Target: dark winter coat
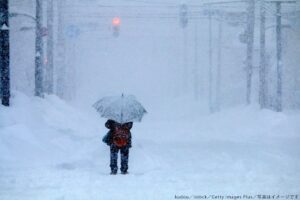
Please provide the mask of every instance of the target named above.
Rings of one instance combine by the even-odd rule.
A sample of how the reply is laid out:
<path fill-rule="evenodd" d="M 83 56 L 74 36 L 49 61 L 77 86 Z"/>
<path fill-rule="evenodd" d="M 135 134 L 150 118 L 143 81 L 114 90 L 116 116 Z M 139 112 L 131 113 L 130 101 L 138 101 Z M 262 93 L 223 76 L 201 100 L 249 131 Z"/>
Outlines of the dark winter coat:
<path fill-rule="evenodd" d="M 115 120 L 107 120 L 106 124 L 105 122 L 105 127 L 109 129 L 108 133 L 103 137 L 102 141 L 108 145 L 112 145 L 112 141 L 113 137 L 112 139 L 113 132 L 116 126 L 123 126 L 121 127 L 125 128 L 129 130 L 129 137 L 127 145 L 128 148 L 131 148 L 131 134 L 130 129 L 132 128 L 133 124 L 133 122 L 130 122 L 122 124 L 119 123 L 114 121 Z"/>

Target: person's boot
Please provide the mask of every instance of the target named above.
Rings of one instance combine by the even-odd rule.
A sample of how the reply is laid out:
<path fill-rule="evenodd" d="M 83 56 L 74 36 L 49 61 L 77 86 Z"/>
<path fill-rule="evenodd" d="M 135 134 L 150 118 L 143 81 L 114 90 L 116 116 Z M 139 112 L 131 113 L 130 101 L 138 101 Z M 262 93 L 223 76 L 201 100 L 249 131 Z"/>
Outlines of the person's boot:
<path fill-rule="evenodd" d="M 117 171 L 113 170 L 112 170 L 110 174 L 112 175 L 116 175 L 117 173 Z"/>
<path fill-rule="evenodd" d="M 121 171 L 121 174 L 125 175 L 129 173 L 126 171 Z"/>

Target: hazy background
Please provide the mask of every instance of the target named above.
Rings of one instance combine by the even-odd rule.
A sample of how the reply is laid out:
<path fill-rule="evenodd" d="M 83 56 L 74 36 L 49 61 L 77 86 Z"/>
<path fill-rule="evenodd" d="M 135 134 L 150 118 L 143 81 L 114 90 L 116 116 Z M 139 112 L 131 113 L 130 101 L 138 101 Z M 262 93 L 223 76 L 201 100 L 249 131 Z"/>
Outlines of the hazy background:
<path fill-rule="evenodd" d="M 199 14 L 204 10 L 203 3 L 222 2 L 227 1 L 168 1 L 116 0 L 112 1 L 98 0 L 81 1 L 77 0 L 66 0 L 63 8 L 65 48 L 65 63 L 66 73 L 65 78 L 67 83 L 64 88 L 66 95 L 66 99 L 74 102 L 78 105 L 89 105 L 100 97 L 105 95 L 127 93 L 135 94 L 142 101 L 151 104 L 177 98 L 184 98 L 185 102 L 195 100 L 203 106 L 208 108 L 208 18 Z M 222 50 L 221 79 L 221 107 L 244 105 L 246 101 L 246 73 L 245 69 L 246 45 L 239 41 L 239 35 L 245 31 L 245 25 L 233 26 L 224 21 L 221 46 Z M 34 24 L 30 20 L 21 17 L 11 18 L 12 66 L 12 87 L 28 94 L 33 94 L 34 84 L 34 31 L 19 31 L 20 27 Z M 285 108 L 299 108 L 299 100 L 300 72 L 299 68 L 300 40 L 299 15 L 293 18 L 283 17 L 282 23 L 291 27 L 283 30 L 283 63 L 284 73 L 283 96 Z M 271 102 L 276 90 L 276 75 L 275 6 L 268 3 L 267 16 L 267 45 L 269 90 Z M 259 31 L 259 15 L 258 6 L 256 6 L 254 60 L 252 96 L 252 103 L 258 104 Z M 35 15 L 35 4 L 33 0 L 11 0 L 11 11 Z M 213 36 L 213 93 L 215 93 L 218 40 L 218 21 L 212 20 Z M 182 29 L 179 22 L 179 6 L 183 3 L 187 4 L 190 18 L 186 29 Z M 246 4 L 242 2 L 214 6 L 214 8 L 226 11 L 246 11 Z M 118 38 L 113 37 L 111 22 L 116 15 L 121 18 L 120 34 Z M 283 6 L 283 12 L 290 12 L 299 11 L 299 2 L 295 4 Z M 186 65 L 184 65 L 184 31 L 187 35 L 187 43 L 186 52 L 187 58 Z M 55 1 L 55 31 L 58 23 L 57 14 L 59 4 Z M 75 26 L 76 32 L 75 36 L 72 32 Z M 59 56 L 56 50 L 55 60 Z M 55 83 L 56 87 L 60 87 L 60 83 Z"/>

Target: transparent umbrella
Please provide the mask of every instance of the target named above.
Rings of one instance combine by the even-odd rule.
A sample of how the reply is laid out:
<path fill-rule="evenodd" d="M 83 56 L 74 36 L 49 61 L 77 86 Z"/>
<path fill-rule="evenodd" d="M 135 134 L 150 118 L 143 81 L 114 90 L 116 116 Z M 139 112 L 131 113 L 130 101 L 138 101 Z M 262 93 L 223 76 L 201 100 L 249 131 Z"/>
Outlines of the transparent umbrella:
<path fill-rule="evenodd" d="M 133 122 L 139 122 L 141 121 L 143 117 L 147 112 L 140 102 L 138 102 L 136 98 L 132 95 L 126 95 L 122 94 L 121 96 L 108 96 L 101 99 L 96 102 L 93 106 L 101 115 L 101 117 L 114 120 L 115 121 L 120 123 Z"/>

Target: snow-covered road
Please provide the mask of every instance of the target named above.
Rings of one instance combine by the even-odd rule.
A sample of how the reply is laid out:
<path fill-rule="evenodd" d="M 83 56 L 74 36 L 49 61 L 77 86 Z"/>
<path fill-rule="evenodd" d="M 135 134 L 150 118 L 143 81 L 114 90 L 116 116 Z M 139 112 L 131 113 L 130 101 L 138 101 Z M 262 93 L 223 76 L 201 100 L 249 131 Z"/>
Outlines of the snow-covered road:
<path fill-rule="evenodd" d="M 300 139 L 299 135 L 300 127 L 297 123 L 300 118 L 300 113 L 276 113 L 269 111 L 261 111 L 252 107 L 239 107 L 211 115 L 197 113 L 190 111 L 180 111 L 181 115 L 174 116 L 175 111 L 168 110 L 166 105 L 158 114 L 153 109 L 141 124 L 135 124 L 133 131 L 133 147 L 130 152 L 129 175 L 109 176 L 109 149 L 100 140 L 106 130 L 103 126 L 104 119 L 100 119 L 92 109 L 85 112 L 74 108 L 54 97 L 48 97 L 44 100 L 29 98 L 21 94 L 17 94 L 12 108 L 0 107 L 1 120 L 0 125 L 0 200 L 25 199 L 52 199 L 59 200 L 106 199 L 152 199 L 175 199 L 175 195 L 209 195 L 270 194 L 300 194 L 300 166 L 299 149 Z"/>

